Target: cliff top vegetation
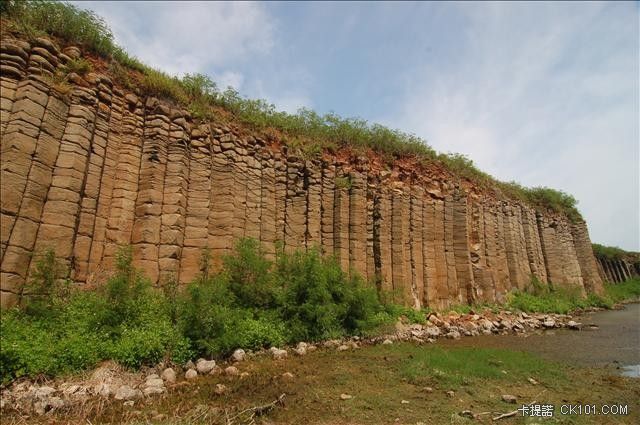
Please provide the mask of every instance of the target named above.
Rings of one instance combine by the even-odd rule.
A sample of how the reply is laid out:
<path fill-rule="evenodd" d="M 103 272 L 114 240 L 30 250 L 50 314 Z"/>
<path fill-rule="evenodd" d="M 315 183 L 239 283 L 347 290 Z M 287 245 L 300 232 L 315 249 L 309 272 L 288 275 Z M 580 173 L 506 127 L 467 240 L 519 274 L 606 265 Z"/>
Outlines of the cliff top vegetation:
<path fill-rule="evenodd" d="M 640 261 L 640 253 L 636 252 L 626 251 L 618 247 L 611 246 L 607 246 L 599 244 L 594 243 L 592 244 L 593 250 L 595 255 L 602 258 L 611 259 L 620 259 L 625 257 L 636 256 Z"/>
<path fill-rule="evenodd" d="M 565 214 L 574 222 L 583 220 L 576 207 L 578 200 L 565 192 L 545 187 L 525 187 L 515 182 L 502 182 L 477 168 L 471 159 L 462 154 L 438 153 L 423 139 L 415 135 L 357 118 L 343 118 L 333 113 L 322 115 L 304 107 L 294 114 L 276 110 L 276 106 L 262 99 L 247 99 L 230 87 L 221 90 L 209 76 L 201 74 L 187 74 L 180 78 L 172 76 L 144 64 L 115 43 L 113 34 L 104 20 L 94 13 L 64 2 L 46 0 L 26 1 L 9 0 L 0 2 L 0 13 L 3 20 L 3 32 L 17 33 L 28 38 L 34 38 L 46 35 L 57 37 L 68 43 L 76 44 L 107 61 L 110 73 L 118 84 L 132 90 L 136 89 L 144 95 L 155 96 L 187 106 L 194 118 L 236 122 L 262 134 L 277 133 L 280 140 L 308 155 L 314 155 L 347 147 L 357 151 L 374 150 L 392 161 L 397 158 L 412 157 L 425 165 L 432 163 L 441 165 L 455 176 L 502 196 L 526 202 L 537 207 Z"/>

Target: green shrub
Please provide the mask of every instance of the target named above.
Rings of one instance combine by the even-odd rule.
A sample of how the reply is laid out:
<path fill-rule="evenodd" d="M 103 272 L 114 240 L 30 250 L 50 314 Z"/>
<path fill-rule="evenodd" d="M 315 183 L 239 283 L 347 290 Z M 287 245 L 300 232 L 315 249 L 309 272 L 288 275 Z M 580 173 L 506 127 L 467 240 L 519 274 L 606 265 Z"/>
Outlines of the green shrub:
<path fill-rule="evenodd" d="M 346 334 L 357 333 L 370 327 L 373 316 L 382 309 L 375 289 L 371 287 L 364 287 L 362 279 L 354 273 L 349 277 L 342 271 L 335 259 L 322 257 L 315 248 L 306 252 L 298 251 L 291 254 L 280 253 L 277 260 L 276 277 L 284 288 L 284 301 L 281 309 L 283 318 L 288 324 L 293 340 L 315 340 L 335 337 Z"/>
<path fill-rule="evenodd" d="M 3 312 L 0 321 L 0 381 L 6 382 L 21 376 L 35 376 L 41 374 L 53 376 L 88 368 L 105 359 L 114 359 L 126 366 L 137 367 L 143 364 L 152 364 L 165 357 L 181 363 L 192 356 L 190 341 L 177 330 L 171 316 L 171 306 L 163 293 L 153 290 L 131 265 L 131 249 L 124 249 L 117 254 L 117 273 L 99 290 L 86 291 L 78 290 L 70 291 L 62 298 L 55 289 L 58 281 L 54 278 L 59 270 L 54 256 L 47 253 L 37 265 L 33 287 L 51 291 L 38 298 L 30 297 L 22 309 L 14 309 Z"/>
<path fill-rule="evenodd" d="M 67 274 L 65 268 L 58 260 L 53 249 L 49 248 L 42 254 L 37 257 L 34 269 L 31 274 L 30 279 L 24 286 L 22 292 L 22 304 L 29 314 L 35 316 L 49 316 L 55 313 L 59 305 L 65 302 L 69 294 L 69 281 L 63 277 Z"/>
<path fill-rule="evenodd" d="M 272 272 L 273 263 L 269 261 L 256 240 L 247 238 L 238 240 L 233 255 L 223 256 L 223 275 L 229 290 L 233 295 L 235 303 L 239 306 L 247 308 L 273 308 L 279 305 L 280 292 L 281 286 L 276 281 L 276 277 Z"/>

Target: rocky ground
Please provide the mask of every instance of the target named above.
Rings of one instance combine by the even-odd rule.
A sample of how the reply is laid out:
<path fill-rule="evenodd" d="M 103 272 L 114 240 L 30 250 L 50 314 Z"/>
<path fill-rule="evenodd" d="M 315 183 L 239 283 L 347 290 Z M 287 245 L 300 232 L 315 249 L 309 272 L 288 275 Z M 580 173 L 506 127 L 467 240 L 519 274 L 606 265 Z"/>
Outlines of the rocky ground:
<path fill-rule="evenodd" d="M 487 309 L 477 313 L 461 314 L 454 312 L 446 314 L 431 313 L 425 324 L 410 324 L 400 319 L 391 331 L 373 338 L 354 337 L 340 340 L 330 340 L 317 344 L 301 342 L 296 347 L 276 348 L 254 352 L 237 349 L 227 361 L 219 361 L 202 359 L 182 365 L 161 364 L 135 372 L 128 371 L 111 362 L 106 362 L 90 373 L 56 379 L 19 380 L 1 389 L 1 408 L 3 413 L 19 416 L 43 415 L 52 416 L 58 411 L 69 411 L 100 402 L 118 402 L 130 407 L 143 400 L 148 400 L 167 392 L 167 388 L 172 388 L 208 375 L 217 375 L 239 380 L 246 379 L 250 374 L 246 368 L 255 358 L 266 357 L 278 362 L 290 356 L 304 356 L 315 350 L 334 350 L 338 352 L 356 350 L 362 347 L 379 344 L 390 345 L 400 341 L 410 341 L 418 344 L 433 343 L 440 338 L 457 339 L 467 336 L 520 333 L 542 329 L 566 328 L 580 330 L 584 325 L 569 315 L 513 313 L 509 311 L 495 313 Z M 224 384 L 217 384 L 213 392 L 220 395 L 228 389 Z M 284 372 L 282 379 L 293 379 L 291 372 Z"/>

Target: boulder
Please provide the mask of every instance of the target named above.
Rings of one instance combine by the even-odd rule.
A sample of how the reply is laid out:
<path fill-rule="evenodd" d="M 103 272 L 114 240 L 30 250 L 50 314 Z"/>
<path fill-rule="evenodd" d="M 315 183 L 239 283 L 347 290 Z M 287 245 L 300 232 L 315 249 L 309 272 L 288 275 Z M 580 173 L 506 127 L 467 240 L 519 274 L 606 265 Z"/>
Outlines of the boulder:
<path fill-rule="evenodd" d="M 246 360 L 246 354 L 244 350 L 242 349 L 236 349 L 233 353 L 231 357 L 231 360 L 234 362 L 240 362 Z"/>
<path fill-rule="evenodd" d="M 206 374 L 208 373 L 216 366 L 216 362 L 213 360 L 208 360 L 200 358 L 196 363 L 196 369 L 198 373 L 202 374 Z"/>
<path fill-rule="evenodd" d="M 142 392 L 127 385 L 123 385 L 118 388 L 115 394 L 115 400 L 123 400 L 125 401 L 132 400 L 142 397 Z"/>
<path fill-rule="evenodd" d="M 282 350 L 275 347 L 271 347 L 270 351 L 274 360 L 281 360 L 287 358 L 288 354 L 286 350 Z"/>
<path fill-rule="evenodd" d="M 175 383 L 176 381 L 176 372 L 171 368 L 167 368 L 162 372 L 161 376 L 163 380 L 169 383 Z"/>
<path fill-rule="evenodd" d="M 190 380 L 194 379 L 198 376 L 198 372 L 194 369 L 189 369 L 185 374 L 185 379 Z"/>

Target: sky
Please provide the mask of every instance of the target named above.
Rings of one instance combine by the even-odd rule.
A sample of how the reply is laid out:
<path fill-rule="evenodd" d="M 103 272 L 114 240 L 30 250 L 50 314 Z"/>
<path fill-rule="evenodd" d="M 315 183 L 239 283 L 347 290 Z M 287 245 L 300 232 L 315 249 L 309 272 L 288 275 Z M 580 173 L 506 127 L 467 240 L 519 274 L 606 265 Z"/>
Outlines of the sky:
<path fill-rule="evenodd" d="M 198 72 L 209 74 L 220 87 L 232 86 L 248 98 L 264 98 L 289 113 L 306 106 L 320 113 L 333 112 L 346 117 L 358 117 L 420 136 L 438 151 L 462 153 L 469 156 L 481 169 L 504 181 L 516 181 L 527 186 L 549 186 L 575 195 L 594 242 L 640 252 L 640 160 L 639 153 L 640 39 L 638 3 L 630 2 L 587 3 L 501 2 L 494 3 L 328 2 L 234 2 L 75 2 L 80 7 L 92 9 L 105 19 L 120 46 L 147 64 L 176 75 Z"/>

